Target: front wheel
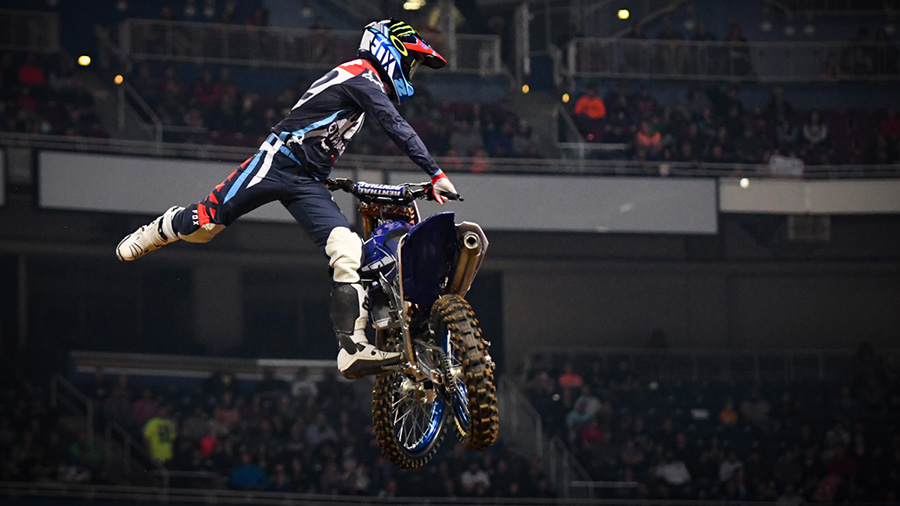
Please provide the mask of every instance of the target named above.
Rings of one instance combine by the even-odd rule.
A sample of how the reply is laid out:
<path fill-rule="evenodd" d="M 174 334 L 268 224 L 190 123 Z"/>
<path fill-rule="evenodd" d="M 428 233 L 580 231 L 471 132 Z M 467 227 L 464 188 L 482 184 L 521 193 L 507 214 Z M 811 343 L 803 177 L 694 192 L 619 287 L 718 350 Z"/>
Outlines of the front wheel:
<path fill-rule="evenodd" d="M 493 365 L 485 343 L 481 338 L 481 332 L 471 306 L 459 295 L 452 294 L 443 296 L 432 307 L 430 322 L 437 344 L 443 348 L 449 359 L 449 375 L 451 384 L 447 387 L 453 397 L 453 413 L 459 439 L 465 447 L 474 450 L 488 449 L 496 440 L 499 432 L 499 421 L 496 391 L 493 375 Z"/>
<path fill-rule="evenodd" d="M 432 382 L 420 382 L 398 371 L 379 374 L 375 379 L 373 393 L 373 419 L 376 437 L 385 456 L 397 467 L 403 469 L 417 469 L 431 460 L 437 451 L 445 435 L 446 403 L 437 395 Z M 380 333 L 378 342 L 382 349 L 399 351 L 399 338 Z"/>

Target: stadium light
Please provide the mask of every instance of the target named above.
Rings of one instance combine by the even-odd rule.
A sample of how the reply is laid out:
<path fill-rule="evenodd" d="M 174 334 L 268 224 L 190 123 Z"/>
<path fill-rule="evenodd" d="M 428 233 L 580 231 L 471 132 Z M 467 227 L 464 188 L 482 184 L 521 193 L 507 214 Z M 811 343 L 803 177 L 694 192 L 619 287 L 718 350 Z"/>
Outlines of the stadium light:
<path fill-rule="evenodd" d="M 406 0 L 403 4 L 403 9 L 409 11 L 413 11 L 421 9 L 426 3 L 424 0 Z"/>
<path fill-rule="evenodd" d="M 628 9 L 620 9 L 617 14 L 619 19 L 623 20 L 627 20 L 630 16 L 630 13 Z"/>
<path fill-rule="evenodd" d="M 90 65 L 92 60 L 90 56 L 86 55 L 82 55 L 78 57 L 77 62 L 80 66 L 82 66 L 86 67 Z"/>
<path fill-rule="evenodd" d="M 524 94 L 528 94 L 530 91 L 530 87 L 528 84 L 524 84 L 521 89 L 522 93 Z"/>
<path fill-rule="evenodd" d="M 124 82 L 124 78 L 123 75 L 119 74 L 117 74 L 114 78 L 114 82 L 116 85 L 120 85 Z"/>
<path fill-rule="evenodd" d="M 568 103 L 570 100 L 570 96 L 568 93 L 564 93 L 561 98 L 563 103 Z"/>

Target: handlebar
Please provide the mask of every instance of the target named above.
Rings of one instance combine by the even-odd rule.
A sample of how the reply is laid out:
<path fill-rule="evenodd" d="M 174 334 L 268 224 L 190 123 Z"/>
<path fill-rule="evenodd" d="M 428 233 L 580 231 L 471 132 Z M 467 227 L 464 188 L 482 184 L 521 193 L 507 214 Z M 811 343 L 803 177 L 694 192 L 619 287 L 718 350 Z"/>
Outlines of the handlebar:
<path fill-rule="evenodd" d="M 332 191 L 341 190 L 354 195 L 361 200 L 371 202 L 392 203 L 406 205 L 417 199 L 434 200 L 431 183 L 406 183 L 399 185 L 393 185 L 358 182 L 345 178 L 329 179 L 325 181 L 326 187 Z M 441 193 L 447 200 L 463 201 L 460 195 L 456 193 Z"/>

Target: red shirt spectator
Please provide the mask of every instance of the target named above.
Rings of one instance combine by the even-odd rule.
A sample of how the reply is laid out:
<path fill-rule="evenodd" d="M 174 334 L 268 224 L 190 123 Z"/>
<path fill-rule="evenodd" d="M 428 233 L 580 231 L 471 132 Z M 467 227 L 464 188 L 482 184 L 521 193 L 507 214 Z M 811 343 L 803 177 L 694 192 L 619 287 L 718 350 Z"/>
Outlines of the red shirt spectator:
<path fill-rule="evenodd" d="M 18 70 L 18 76 L 20 84 L 28 86 L 42 86 L 46 81 L 45 75 L 43 69 L 36 64 L 35 57 L 32 55 L 28 55 L 26 62 Z"/>
<path fill-rule="evenodd" d="M 580 116 L 585 116 L 592 120 L 598 120 L 603 119 L 606 115 L 606 108 L 602 99 L 594 93 L 594 89 L 588 88 L 586 94 L 580 97 L 575 106 L 574 110 L 574 114 Z"/>

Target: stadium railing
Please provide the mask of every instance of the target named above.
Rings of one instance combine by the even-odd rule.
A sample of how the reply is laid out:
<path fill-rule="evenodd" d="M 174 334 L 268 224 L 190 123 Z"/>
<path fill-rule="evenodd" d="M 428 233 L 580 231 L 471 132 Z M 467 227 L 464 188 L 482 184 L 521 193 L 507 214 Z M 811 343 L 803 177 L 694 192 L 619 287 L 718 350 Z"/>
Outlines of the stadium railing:
<path fill-rule="evenodd" d="M 59 374 L 55 374 L 50 381 L 50 404 L 54 407 L 62 407 L 77 417 L 85 417 L 83 422 L 87 444 L 101 448 L 104 456 L 104 463 L 110 476 L 123 474 L 141 479 L 150 478 L 150 483 L 165 488 L 169 487 L 171 472 L 153 460 L 142 445 L 125 429 L 118 423 L 104 420 L 103 427 L 99 427 L 96 423 L 97 408 L 94 402 L 83 394 L 76 386 Z M 95 432 L 98 428 L 103 430 L 103 441 L 97 441 Z"/>
<path fill-rule="evenodd" d="M 798 349 L 776 350 L 722 350 L 572 347 L 561 353 L 557 347 L 530 347 L 525 353 L 526 361 L 524 370 L 528 370 L 537 356 L 556 357 L 589 361 L 598 360 L 613 368 L 619 360 L 627 358 L 635 375 L 642 378 L 655 378 L 668 380 L 737 382 L 744 381 L 777 383 L 810 382 L 837 382 L 847 380 L 851 372 L 849 367 L 857 351 L 853 349 Z M 880 350 L 884 355 L 900 356 L 900 349 Z"/>
<path fill-rule="evenodd" d="M 623 78 L 673 80 L 791 82 L 840 81 L 894 82 L 899 80 L 900 53 L 893 42 L 867 42 L 860 46 L 845 41 L 749 42 L 705 41 L 604 38 L 573 38 L 567 47 L 565 71 L 570 79 L 601 78 Z"/>
<path fill-rule="evenodd" d="M 452 159 L 437 157 L 440 164 L 457 172 L 509 173 L 638 176 L 666 175 L 670 177 L 734 177 L 819 180 L 832 179 L 900 179 L 900 164 L 876 165 L 839 165 L 805 166 L 800 174 L 784 175 L 768 165 L 667 162 L 662 161 L 646 162 L 622 160 L 511 158 L 492 158 L 477 160 L 466 157 Z M 3 132 L 0 136 L 0 146 L 38 150 L 42 149 L 127 155 L 158 156 L 192 159 L 243 162 L 253 148 L 206 144 L 179 143 L 15 133 Z M 347 169 L 360 169 L 380 171 L 414 167 L 407 157 L 398 156 L 351 155 L 342 156 L 341 167 Z"/>
<path fill-rule="evenodd" d="M 355 55 L 361 35 L 360 30 L 335 30 L 295 29 L 140 19 L 128 19 L 118 26 L 119 47 L 133 60 L 141 60 L 206 64 L 243 65 L 254 67 L 300 69 L 328 69 L 333 67 L 338 55 Z M 451 34 L 446 40 L 439 36 L 432 42 L 440 52 L 446 45 L 449 54 L 448 71 L 492 76 L 502 73 L 499 35 Z"/>
<path fill-rule="evenodd" d="M 54 53 L 60 49 L 59 32 L 59 15 L 55 13 L 33 11 L 0 9 L 0 50 L 7 51 L 11 50 L 44 53 Z"/>

